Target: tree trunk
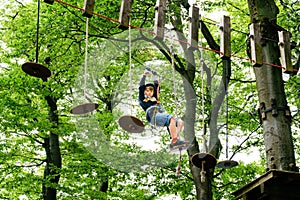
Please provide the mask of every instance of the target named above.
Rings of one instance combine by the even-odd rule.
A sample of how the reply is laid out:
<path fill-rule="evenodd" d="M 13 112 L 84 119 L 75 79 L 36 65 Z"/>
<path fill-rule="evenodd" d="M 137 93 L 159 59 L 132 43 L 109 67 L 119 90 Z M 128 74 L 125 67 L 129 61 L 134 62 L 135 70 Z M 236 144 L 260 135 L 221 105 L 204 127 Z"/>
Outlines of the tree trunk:
<path fill-rule="evenodd" d="M 56 194 L 57 196 L 57 187 L 60 177 L 59 170 L 61 169 L 61 165 L 62 165 L 60 149 L 59 144 L 59 136 L 51 130 L 50 133 L 49 138 L 45 138 L 44 142 L 44 146 L 46 154 L 46 165 L 44 171 L 43 193 L 43 199 L 46 200 L 55 200 L 57 199 Z M 58 120 L 57 109 L 56 101 L 51 98 L 52 97 L 47 96 L 46 99 L 48 104 L 50 108 L 49 113 L 49 121 L 54 124 L 53 129 L 57 128 L 58 124 Z"/>
<path fill-rule="evenodd" d="M 278 31 L 283 29 L 276 24 L 276 19 L 279 11 L 273 0 L 266 0 L 262 1 L 258 0 L 248 0 L 248 4 L 252 23 L 257 23 L 259 27 L 259 31 L 262 38 L 260 46 L 262 49 L 262 53 L 264 64 L 260 67 L 254 67 L 255 74 L 260 106 L 260 116 L 262 121 L 267 164 L 267 169 L 275 169 L 296 171 L 294 151 L 290 123 L 290 112 L 287 103 L 284 88 L 284 83 L 282 77 L 282 69 L 266 65 L 266 63 L 280 65 L 278 43 L 273 41 L 278 41 Z"/>

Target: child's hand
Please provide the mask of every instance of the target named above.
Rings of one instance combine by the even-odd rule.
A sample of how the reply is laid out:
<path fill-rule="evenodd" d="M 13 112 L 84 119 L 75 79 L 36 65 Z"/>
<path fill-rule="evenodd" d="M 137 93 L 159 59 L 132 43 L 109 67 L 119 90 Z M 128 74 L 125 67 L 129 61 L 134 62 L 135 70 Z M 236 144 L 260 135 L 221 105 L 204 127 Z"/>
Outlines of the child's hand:
<path fill-rule="evenodd" d="M 150 74 L 150 71 L 146 70 L 145 69 L 144 74 L 146 76 Z"/>
<path fill-rule="evenodd" d="M 144 72 L 145 77 L 146 76 L 150 74 L 151 70 L 149 67 L 146 67 L 145 71 Z"/>

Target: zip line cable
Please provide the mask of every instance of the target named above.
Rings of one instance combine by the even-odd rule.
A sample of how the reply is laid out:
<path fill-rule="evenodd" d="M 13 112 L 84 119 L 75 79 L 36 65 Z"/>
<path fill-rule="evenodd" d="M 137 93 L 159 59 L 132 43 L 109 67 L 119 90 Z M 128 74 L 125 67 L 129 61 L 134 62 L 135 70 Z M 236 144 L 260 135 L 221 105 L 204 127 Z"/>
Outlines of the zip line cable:
<path fill-rule="evenodd" d="M 120 22 L 117 20 L 106 16 L 98 13 L 92 12 L 93 15 L 97 16 L 115 23 L 119 24 Z M 54 0 L 57 2 L 63 5 L 64 5 L 80 10 L 84 10 L 84 9 L 66 2 L 64 2 L 60 0 Z M 235 54 L 231 54 L 230 56 L 238 59 L 253 63 L 254 61 L 254 60 L 240 56 Z M 281 69 L 285 69 L 283 66 L 271 63 L 265 62 L 265 61 L 261 63 L 264 65 L 265 65 Z M 155 35 L 155 33 L 151 31 L 135 26 L 131 25 L 129 25 L 131 28 L 139 30 L 145 32 L 147 32 L 152 35 Z M 215 50 L 207 47 L 202 46 L 198 46 L 199 49 L 201 49 L 213 52 L 218 54 L 222 54 L 221 53 L 219 50 Z M 174 39 L 174 41 L 189 45 L 190 44 L 186 41 L 185 41 L 178 39 Z M 294 74 L 300 71 L 296 69 L 293 69 Z M 273 39 L 267 38 L 262 38 L 267 40 L 271 40 Z M 236 31 L 244 34 L 247 34 L 240 31 Z M 164 38 L 166 38 L 171 39 L 167 36 L 164 36 Z M 235 29 L 231 29 L 234 30 L 235 32 Z M 212 19 L 211 21 L 213 21 Z"/>

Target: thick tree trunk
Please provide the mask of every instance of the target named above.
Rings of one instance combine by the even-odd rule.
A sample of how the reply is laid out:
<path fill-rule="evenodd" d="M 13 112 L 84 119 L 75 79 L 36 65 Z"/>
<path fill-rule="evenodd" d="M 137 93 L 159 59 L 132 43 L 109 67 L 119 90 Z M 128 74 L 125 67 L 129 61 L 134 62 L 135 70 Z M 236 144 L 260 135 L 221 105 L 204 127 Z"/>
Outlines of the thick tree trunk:
<path fill-rule="evenodd" d="M 57 196 L 57 189 L 56 189 L 60 178 L 59 169 L 60 171 L 62 165 L 60 149 L 59 144 L 59 136 L 51 130 L 49 137 L 50 138 L 45 138 L 44 142 L 44 146 L 46 154 L 46 165 L 44 171 L 43 193 L 43 199 L 46 200 L 53 200 L 57 199 L 56 194 Z M 51 98 L 52 97 L 47 96 L 46 99 L 48 104 L 50 108 L 49 113 L 49 121 L 54 124 L 55 129 L 58 125 L 58 121 L 57 108 L 56 101 Z"/>
<path fill-rule="evenodd" d="M 200 67 L 195 65 L 195 56 L 192 50 L 187 50 L 186 44 L 180 43 L 181 46 L 184 51 L 185 55 L 186 65 L 184 70 L 182 65 L 178 64 L 181 67 L 176 69 L 183 77 L 184 92 L 186 101 L 186 108 L 184 120 L 185 122 L 185 128 L 184 130 L 185 140 L 192 141 L 192 147 L 188 149 L 188 153 L 190 162 L 190 167 L 191 171 L 194 181 L 196 192 L 196 200 L 212 200 L 212 181 L 213 173 L 214 169 L 207 171 L 205 177 L 205 182 L 201 182 L 201 170 L 192 164 L 191 160 L 192 156 L 200 152 L 198 141 L 195 137 L 195 129 L 196 103 L 196 95 L 195 91 L 193 87 L 196 69 Z M 214 138 L 210 141 L 212 145 L 209 147 L 213 154 L 218 155 L 221 145 L 218 136 L 218 132 L 210 132 L 210 137 Z M 208 42 L 211 48 L 219 50 L 219 46 L 217 45 L 209 31 L 206 26 L 202 26 L 201 30 L 205 38 Z M 185 41 L 185 39 L 182 28 L 182 22 L 180 17 L 171 20 L 173 25 L 177 31 L 178 40 Z M 188 5 L 188 1 L 184 0 L 184 5 Z M 225 95 L 224 90 L 222 93 L 223 97 L 221 101 L 223 100 Z M 217 128 L 216 124 L 210 124 L 211 126 L 215 125 L 214 129 L 218 129 Z M 218 116 L 218 111 L 214 113 Z M 221 106 L 217 106 L 218 108 Z M 201 152 L 203 152 L 201 148 Z"/>
<path fill-rule="evenodd" d="M 255 74 L 260 106 L 260 110 L 263 127 L 267 166 L 268 169 L 275 169 L 296 171 L 296 169 L 293 144 L 291 132 L 289 111 L 284 90 L 284 83 L 282 77 L 282 69 L 263 64 L 261 67 L 254 67 Z M 263 60 L 267 63 L 280 65 L 278 44 L 272 41 L 278 41 L 278 33 L 277 31 L 281 29 L 276 23 L 277 15 L 279 11 L 273 0 L 248 0 L 248 4 L 251 16 L 251 23 L 258 23 L 260 33 L 262 38 L 260 45 L 262 49 Z"/>

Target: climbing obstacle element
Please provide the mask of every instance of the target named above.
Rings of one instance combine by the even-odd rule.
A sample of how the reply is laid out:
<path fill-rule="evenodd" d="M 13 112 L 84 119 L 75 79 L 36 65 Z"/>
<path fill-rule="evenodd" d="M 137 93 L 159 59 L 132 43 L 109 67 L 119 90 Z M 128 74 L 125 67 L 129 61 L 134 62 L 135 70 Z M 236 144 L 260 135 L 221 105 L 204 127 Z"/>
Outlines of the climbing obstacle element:
<path fill-rule="evenodd" d="M 154 38 L 162 40 L 164 37 L 164 30 L 166 14 L 166 0 L 157 0 L 155 8 L 155 14 L 154 31 Z"/>
<path fill-rule="evenodd" d="M 236 200 L 240 199 L 247 200 L 256 200 L 260 199 L 265 200 L 295 200 L 299 199 L 300 195 L 300 173 L 296 172 L 277 170 L 270 170 L 258 178 L 237 190 L 233 192 Z"/>
<path fill-rule="evenodd" d="M 27 62 L 22 65 L 22 70 L 29 75 L 40 78 L 42 78 L 44 82 L 45 80 L 46 82 L 47 78 L 51 76 L 51 71 L 46 67 L 38 63 L 39 59 L 39 30 L 40 12 L 40 0 L 38 0 L 38 6 L 37 11 L 38 9 L 37 15 L 36 34 L 36 41 L 35 58 L 35 62 Z"/>
<path fill-rule="evenodd" d="M 215 157 L 213 155 L 206 153 L 198 153 L 193 155 L 191 160 L 193 164 L 194 165 L 199 168 L 201 169 L 201 182 L 205 182 L 205 179 L 206 171 L 215 167 L 217 162 Z"/>
<path fill-rule="evenodd" d="M 85 114 L 93 111 L 97 109 L 99 105 L 95 103 L 83 103 L 85 104 L 81 104 L 72 108 L 70 112 L 72 114 Z"/>
<path fill-rule="evenodd" d="M 44 2 L 52 5 L 54 2 L 54 0 L 44 0 Z"/>
<path fill-rule="evenodd" d="M 145 127 L 144 123 L 140 120 L 137 118 L 133 116 L 128 115 L 124 115 L 119 118 L 118 122 L 121 128 L 122 128 L 126 131 L 130 133 L 142 133 L 144 131 Z"/>
<path fill-rule="evenodd" d="M 192 162 L 196 167 L 201 168 L 203 167 L 204 164 L 204 170 L 207 170 L 215 167 L 216 165 L 216 159 L 213 155 L 206 153 L 197 153 L 192 156 Z"/>
<path fill-rule="evenodd" d="M 189 28 L 188 45 L 188 49 L 191 50 L 196 50 L 198 49 L 198 45 L 199 25 L 199 8 L 195 6 L 191 6 L 189 12 Z"/>
<path fill-rule="evenodd" d="M 223 15 L 221 19 L 220 26 L 220 49 L 221 57 L 222 59 L 226 59 L 230 58 L 231 54 L 231 37 L 230 32 L 231 34 L 230 23 L 230 17 Z"/>
<path fill-rule="evenodd" d="M 84 2 L 84 6 L 82 16 L 84 16 L 90 18 L 93 16 L 94 10 L 95 0 L 85 0 Z"/>
<path fill-rule="evenodd" d="M 262 49 L 261 45 L 261 41 L 260 26 L 258 23 L 253 23 L 249 25 L 250 33 L 250 42 L 251 54 L 251 58 L 253 62 L 253 66 L 256 67 L 262 66 L 263 62 Z"/>
<path fill-rule="evenodd" d="M 22 70 L 27 74 L 38 78 L 42 78 L 43 80 L 51 76 L 51 71 L 46 67 L 40 64 L 32 62 L 27 62 L 22 65 Z"/>
<path fill-rule="evenodd" d="M 94 1 L 85 0 L 84 5 L 85 3 L 84 8 L 87 9 L 88 9 L 89 15 L 88 13 L 84 11 L 83 14 L 83 16 L 85 12 L 86 14 L 85 13 L 86 19 L 86 30 L 85 49 L 85 53 L 84 72 L 84 78 L 83 95 L 84 103 L 83 103 L 72 108 L 70 111 L 71 114 L 77 114 L 75 115 L 82 114 L 86 114 L 95 111 L 98 107 L 99 105 L 96 103 L 90 102 L 86 102 L 87 98 L 86 92 L 87 88 L 86 89 L 87 76 L 88 58 L 88 45 L 89 33 L 88 35 L 89 27 L 89 16 L 92 16 L 93 10 L 93 6 L 92 4 L 92 9 L 90 6 Z M 90 5 L 86 5 L 89 4 L 91 4 Z"/>
<path fill-rule="evenodd" d="M 280 51 L 281 59 L 283 70 L 283 72 L 287 73 L 291 73 L 293 72 L 293 68 L 291 60 L 291 46 L 290 39 L 291 33 L 286 31 L 280 31 L 278 32 L 279 40 L 279 47 Z"/>
<path fill-rule="evenodd" d="M 190 142 L 186 141 L 184 143 L 175 147 L 171 147 L 171 145 L 168 145 L 168 148 L 171 153 L 181 153 L 183 151 L 188 149 L 192 147 L 192 144 Z"/>
<path fill-rule="evenodd" d="M 216 165 L 216 167 L 224 169 L 229 169 L 234 167 L 238 165 L 238 162 L 233 160 L 222 160 L 224 161 L 219 161 Z"/>
<path fill-rule="evenodd" d="M 119 28 L 123 30 L 127 30 L 129 26 L 130 20 L 130 14 L 131 10 L 132 0 L 122 0 L 120 12 L 119 17 L 119 21 L 120 23 L 118 27 Z"/>

